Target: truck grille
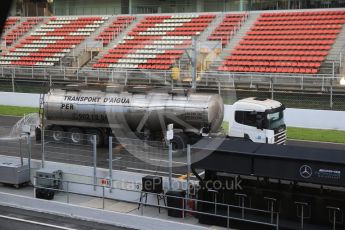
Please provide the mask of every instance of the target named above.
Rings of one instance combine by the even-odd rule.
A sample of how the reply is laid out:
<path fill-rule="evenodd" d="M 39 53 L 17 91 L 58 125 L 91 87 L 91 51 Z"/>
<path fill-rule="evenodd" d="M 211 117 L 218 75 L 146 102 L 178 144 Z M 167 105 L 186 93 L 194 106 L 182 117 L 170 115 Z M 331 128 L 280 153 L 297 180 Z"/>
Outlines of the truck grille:
<path fill-rule="evenodd" d="M 287 135 L 286 134 L 286 129 L 284 128 L 283 130 L 275 134 L 274 138 L 274 142 L 275 144 L 284 145 L 286 142 Z"/>

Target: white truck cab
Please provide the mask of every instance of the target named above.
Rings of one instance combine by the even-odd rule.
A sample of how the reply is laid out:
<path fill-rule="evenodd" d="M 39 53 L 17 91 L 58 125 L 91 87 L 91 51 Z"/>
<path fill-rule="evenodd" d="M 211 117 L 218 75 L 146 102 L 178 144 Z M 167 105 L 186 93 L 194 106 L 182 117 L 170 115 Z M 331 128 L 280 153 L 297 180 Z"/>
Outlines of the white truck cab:
<path fill-rule="evenodd" d="M 264 99 L 253 97 L 249 98 L 243 99 L 234 103 L 231 110 L 229 120 L 229 136 L 231 137 L 248 139 L 254 142 L 260 143 L 277 144 L 285 144 L 286 140 L 286 126 L 284 122 L 284 112 L 285 108 L 283 104 L 277 101 L 269 99 Z"/>

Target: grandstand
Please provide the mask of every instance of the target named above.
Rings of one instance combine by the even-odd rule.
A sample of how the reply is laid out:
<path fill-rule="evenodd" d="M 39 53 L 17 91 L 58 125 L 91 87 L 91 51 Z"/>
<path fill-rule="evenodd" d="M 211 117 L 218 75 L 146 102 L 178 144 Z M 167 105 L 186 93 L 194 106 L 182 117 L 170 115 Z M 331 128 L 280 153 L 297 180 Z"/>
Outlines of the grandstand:
<path fill-rule="evenodd" d="M 9 49 L 7 53 L 3 54 L 0 58 L 0 64 L 5 65 L 34 66 L 54 66 L 68 53 L 78 45 L 97 28 L 104 22 L 103 17 L 53 17 L 46 19 L 43 18 L 27 19 L 31 22 L 45 21 L 39 26 L 38 26 L 34 32 L 29 34 L 19 41 L 19 43 Z"/>
<path fill-rule="evenodd" d="M 232 37 L 234 37 L 241 26 L 246 24 L 249 13 L 201 14 L 179 14 L 142 16 L 140 20 L 133 16 L 120 16 L 114 17 L 110 20 L 111 16 L 73 17 L 29 18 L 21 20 L 17 18 L 8 18 L 6 25 L 6 31 L 3 36 L 7 47 L 1 56 L 1 65 L 33 66 L 59 66 L 61 59 L 76 48 L 87 38 L 94 37 L 96 41 L 100 41 L 105 50 L 90 67 L 97 68 L 114 68 L 137 69 L 168 70 L 174 66 L 184 53 L 186 49 L 191 49 L 192 37 L 199 37 L 207 29 L 212 31 L 207 40 L 220 42 L 225 49 Z M 319 11 L 260 13 L 253 25 L 218 67 L 218 71 L 240 72 L 281 73 L 316 74 L 319 70 L 340 33 L 344 33 L 343 29 L 345 22 L 345 10 L 325 10 Z M 105 48 L 117 38 L 117 43 L 112 47 Z M 133 23 L 133 27 L 130 31 L 125 30 Z M 212 25 L 213 21 L 221 21 Z"/>
<path fill-rule="evenodd" d="M 262 13 L 255 24 L 231 54 L 219 69 L 223 71 L 250 72 L 292 73 L 317 73 L 322 62 L 328 54 L 328 52 L 342 29 L 345 22 L 345 11 L 321 11 L 317 12 L 303 12 L 281 13 Z"/>
<path fill-rule="evenodd" d="M 102 57 L 97 63 L 92 66 L 95 68 L 125 68 L 168 70 L 184 52 L 182 49 L 186 49 L 191 45 L 192 37 L 200 34 L 209 24 L 215 17 L 215 14 L 195 15 L 191 14 L 189 15 L 183 15 L 151 16 L 147 16 L 121 40 L 117 46 L 109 50 L 107 54 Z"/>
<path fill-rule="evenodd" d="M 126 84 L 155 84 L 159 85 L 174 84 L 188 88 L 193 73 L 192 68 L 197 69 L 198 89 L 215 90 L 237 88 L 248 90 L 258 90 L 269 92 L 273 89 L 277 90 L 308 91 L 324 93 L 342 92 L 339 82 L 343 69 L 343 64 L 345 37 L 345 9 L 335 9 L 324 9 L 239 12 L 209 13 L 202 12 L 198 13 L 115 15 L 61 16 L 45 17 L 8 17 L 1 41 L 0 67 L 2 76 L 23 79 L 45 80 L 49 77 L 50 81 L 114 81 Z M 196 54 L 197 62 L 193 64 L 193 50 Z M 210 43 L 219 44 L 213 51 Z M 201 63 L 209 62 L 201 68 Z M 192 45 L 194 39 L 196 46 Z"/>

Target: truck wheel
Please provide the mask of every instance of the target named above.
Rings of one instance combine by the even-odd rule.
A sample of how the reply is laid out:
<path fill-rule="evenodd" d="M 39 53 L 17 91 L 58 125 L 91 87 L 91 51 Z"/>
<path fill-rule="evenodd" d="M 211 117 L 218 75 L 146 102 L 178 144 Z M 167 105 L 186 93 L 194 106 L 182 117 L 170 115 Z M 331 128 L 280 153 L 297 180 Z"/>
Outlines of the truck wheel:
<path fill-rule="evenodd" d="M 52 133 L 51 135 L 51 139 L 56 142 L 60 142 L 63 141 L 64 135 L 64 131 L 62 127 L 60 126 L 53 126 L 51 129 Z"/>
<path fill-rule="evenodd" d="M 187 143 L 188 145 L 189 140 L 188 136 L 183 133 L 176 133 L 171 141 L 173 150 L 174 151 L 182 150 L 187 148 Z"/>
<path fill-rule="evenodd" d="M 82 142 L 83 138 L 83 132 L 80 128 L 74 127 L 68 129 L 69 141 L 71 141 L 71 143 L 76 144 L 80 144 Z"/>
<path fill-rule="evenodd" d="M 99 147 L 103 146 L 104 141 L 104 137 L 102 132 L 100 130 L 96 129 L 89 129 L 85 131 L 87 132 L 86 133 L 90 136 L 86 137 L 88 138 L 88 143 L 92 144 L 94 143 L 93 136 L 96 135 L 96 143 L 97 147 Z"/>

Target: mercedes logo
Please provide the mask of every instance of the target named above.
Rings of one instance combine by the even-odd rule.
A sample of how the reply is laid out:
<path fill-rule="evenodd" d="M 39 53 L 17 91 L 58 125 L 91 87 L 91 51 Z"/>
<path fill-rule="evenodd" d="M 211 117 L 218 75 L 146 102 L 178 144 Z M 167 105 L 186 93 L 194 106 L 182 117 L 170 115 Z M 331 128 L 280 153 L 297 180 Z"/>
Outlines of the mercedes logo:
<path fill-rule="evenodd" d="M 310 166 L 306 165 L 302 165 L 299 170 L 301 177 L 306 178 L 310 178 L 312 175 L 312 170 Z"/>

